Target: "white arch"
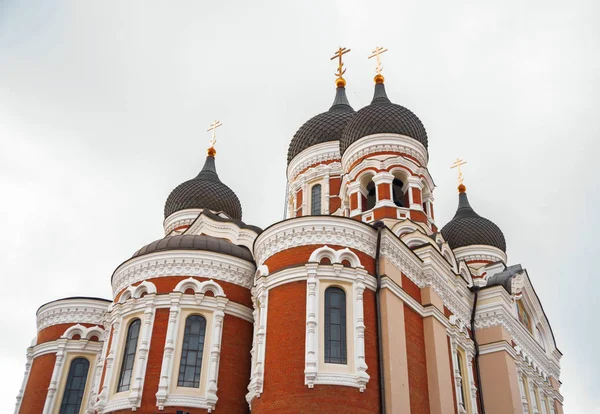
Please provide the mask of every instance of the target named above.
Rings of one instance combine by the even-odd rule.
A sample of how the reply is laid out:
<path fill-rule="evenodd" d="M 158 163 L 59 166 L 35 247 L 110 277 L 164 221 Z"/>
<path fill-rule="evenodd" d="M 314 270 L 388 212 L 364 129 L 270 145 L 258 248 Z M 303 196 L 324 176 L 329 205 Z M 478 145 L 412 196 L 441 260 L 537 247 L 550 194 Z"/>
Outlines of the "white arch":
<path fill-rule="evenodd" d="M 220 285 L 213 280 L 209 280 L 201 282 L 191 277 L 179 282 L 173 291 L 178 292 L 184 293 L 188 289 L 192 289 L 196 293 L 206 294 L 207 291 L 211 291 L 215 297 L 226 297 L 224 291 Z"/>
<path fill-rule="evenodd" d="M 89 339 L 95 335 L 99 341 L 102 337 L 103 331 L 99 326 L 86 327 L 80 324 L 76 324 L 68 328 L 63 334 L 61 338 L 73 339 L 73 336 L 78 334 L 82 339 Z"/>
<path fill-rule="evenodd" d="M 255 278 L 258 278 L 264 276 L 268 276 L 269 274 L 269 269 L 267 265 L 265 264 L 259 266 L 258 267 L 255 273 Z"/>
<path fill-rule="evenodd" d="M 337 250 L 337 251 L 325 245 L 313 251 L 309 258 L 309 262 L 315 262 L 319 263 L 323 258 L 329 259 L 332 264 L 337 263 L 341 263 L 345 260 L 349 261 L 351 266 L 354 267 L 363 268 L 363 267 L 357 255 L 348 248 Z"/>
<path fill-rule="evenodd" d="M 468 268 L 468 267 L 464 261 L 461 261 L 458 265 L 458 273 L 460 273 L 467 282 L 467 283 L 469 287 L 473 286 L 473 281 L 472 276 Z"/>
<path fill-rule="evenodd" d="M 136 299 L 141 297 L 144 293 L 149 294 L 156 294 L 157 290 L 155 285 L 151 282 L 147 281 L 143 281 L 143 282 L 136 286 L 130 286 L 124 290 L 119 299 L 118 303 L 123 303 L 131 298 Z"/>

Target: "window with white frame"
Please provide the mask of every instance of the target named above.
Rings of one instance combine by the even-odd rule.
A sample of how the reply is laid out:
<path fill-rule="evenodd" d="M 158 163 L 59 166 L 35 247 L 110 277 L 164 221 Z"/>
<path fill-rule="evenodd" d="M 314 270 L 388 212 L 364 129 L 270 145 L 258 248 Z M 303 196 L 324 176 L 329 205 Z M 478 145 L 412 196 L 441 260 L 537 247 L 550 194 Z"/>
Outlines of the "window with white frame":
<path fill-rule="evenodd" d="M 121 363 L 121 366 L 117 388 L 117 392 L 129 391 L 131 385 L 131 381 L 139 337 L 141 324 L 141 320 L 137 318 L 130 322 L 127 333 L 123 355 Z"/>
<path fill-rule="evenodd" d="M 346 317 L 346 296 L 345 292 L 342 288 L 335 286 L 330 286 L 325 291 L 324 328 L 324 363 L 347 364 L 347 359 Z"/>
<path fill-rule="evenodd" d="M 178 381 L 178 386 L 183 387 L 199 388 L 205 337 L 206 329 L 206 319 L 200 315 L 190 315 L 186 320 L 180 361 Z"/>
<path fill-rule="evenodd" d="M 70 366 L 61 402 L 59 414 L 66 414 L 79 413 L 82 403 L 90 366 L 88 359 L 81 357 L 79 357 L 72 360 Z"/>
<path fill-rule="evenodd" d="M 322 192 L 320 183 L 312 186 L 311 191 L 311 215 L 318 215 L 322 214 L 321 199 L 321 194 Z"/>

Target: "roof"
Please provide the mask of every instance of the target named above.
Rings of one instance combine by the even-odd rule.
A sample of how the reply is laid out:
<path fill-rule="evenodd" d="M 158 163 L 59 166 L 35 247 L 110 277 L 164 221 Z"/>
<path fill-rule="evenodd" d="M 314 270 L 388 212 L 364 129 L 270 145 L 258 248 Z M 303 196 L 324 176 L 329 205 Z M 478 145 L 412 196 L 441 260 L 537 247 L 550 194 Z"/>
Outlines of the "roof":
<path fill-rule="evenodd" d="M 196 177 L 181 184 L 174 189 L 169 195 L 165 204 L 164 213 L 165 218 L 178 211 L 198 208 L 207 209 L 218 212 L 222 211 L 230 217 L 234 219 L 241 220 L 242 214 L 242 210 L 240 202 L 237 196 L 228 186 L 221 182 L 216 171 L 214 156 L 208 155 L 204 166 L 200 172 Z"/>
<path fill-rule="evenodd" d="M 223 239 L 205 235 L 187 235 L 183 235 L 169 236 L 155 241 L 143 247 L 134 253 L 132 258 L 139 257 L 148 254 L 158 252 L 176 250 L 193 250 L 210 251 L 236 257 L 251 262 L 254 260 L 250 250 L 245 247 L 236 245 Z"/>
<path fill-rule="evenodd" d="M 478 215 L 472 208 L 469 203 L 466 192 L 461 192 L 459 195 L 459 204 L 455 215 L 452 220 L 445 225 L 441 230 L 442 234 L 452 249 L 473 245 L 486 245 L 495 247 L 506 253 L 506 242 L 503 234 L 499 227 L 491 221 Z"/>
<path fill-rule="evenodd" d="M 303 124 L 298 130 L 292 139 L 289 146 L 287 160 L 289 165 L 293 158 L 306 149 L 314 145 L 330 141 L 339 141 L 344 129 L 355 112 L 348 102 L 344 87 L 337 87 L 334 101 L 329 110 L 313 117 Z"/>
<path fill-rule="evenodd" d="M 346 127 L 340 139 L 340 150 L 342 154 L 355 142 L 364 137 L 379 133 L 390 133 L 399 134 L 411 137 L 421 143 L 427 150 L 428 144 L 428 140 L 426 130 L 419 118 L 412 112 L 403 106 L 392 103 L 387 96 L 383 82 L 375 85 L 373 100 L 371 104 L 359 110 L 352 118 Z"/>
<path fill-rule="evenodd" d="M 501 272 L 495 274 L 488 279 L 485 288 L 501 285 L 509 294 L 512 294 L 512 280 L 514 276 L 522 272 L 523 270 L 521 264 L 516 264 L 518 265 L 513 265 L 506 268 Z"/>
<path fill-rule="evenodd" d="M 57 302 L 69 300 L 93 300 L 105 302 L 109 303 L 113 301 L 109 299 L 94 297 L 78 296 L 74 296 L 72 297 L 67 297 L 47 302 L 40 306 L 36 312 L 36 316 L 39 313 L 40 309 L 47 305 Z"/>

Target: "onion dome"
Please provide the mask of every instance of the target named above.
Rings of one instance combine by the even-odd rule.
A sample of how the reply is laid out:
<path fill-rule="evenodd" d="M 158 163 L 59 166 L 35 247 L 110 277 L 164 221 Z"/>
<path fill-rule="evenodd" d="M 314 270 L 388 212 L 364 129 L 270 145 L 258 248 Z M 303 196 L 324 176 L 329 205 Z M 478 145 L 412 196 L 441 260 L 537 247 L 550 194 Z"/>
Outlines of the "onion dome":
<path fill-rule="evenodd" d="M 294 157 L 304 150 L 314 145 L 326 142 L 339 140 L 344 129 L 355 112 L 350 105 L 345 92 L 344 82 L 338 82 L 335 99 L 330 109 L 326 112 L 316 115 L 301 126 L 292 139 L 289 147 L 287 160 L 289 164 Z"/>
<path fill-rule="evenodd" d="M 133 258 L 156 252 L 179 250 L 200 250 L 214 252 L 233 256 L 253 263 L 253 258 L 249 249 L 245 247 L 236 245 L 226 240 L 206 235 L 187 235 L 183 235 L 169 236 L 155 241 L 143 247 L 135 253 L 132 257 Z"/>
<path fill-rule="evenodd" d="M 506 253 L 506 244 L 504 236 L 499 227 L 491 221 L 478 215 L 470 205 L 467 196 L 465 187 L 462 184 L 459 188 L 459 202 L 457 211 L 453 219 L 449 222 L 441 229 L 441 233 L 452 249 L 466 246 L 477 245 L 485 245 L 495 247 Z"/>
<path fill-rule="evenodd" d="M 228 186 L 221 182 L 217 174 L 215 164 L 215 157 L 216 151 L 211 147 L 203 168 L 196 177 L 181 184 L 174 189 L 169 195 L 165 204 L 164 213 L 164 217 L 166 218 L 175 212 L 187 209 L 206 209 L 218 212 L 223 212 L 231 218 L 240 220 L 242 216 L 242 210 L 240 202 L 237 196 Z"/>
<path fill-rule="evenodd" d="M 416 115 L 408 109 L 400 105 L 392 103 L 387 96 L 383 82 L 383 76 L 378 75 L 371 104 L 359 110 L 348 124 L 342 135 L 340 142 L 340 148 L 342 155 L 349 146 L 363 137 L 380 133 L 388 133 L 399 134 L 411 137 L 421 143 L 427 150 L 428 144 L 428 140 L 426 131 L 422 123 Z"/>

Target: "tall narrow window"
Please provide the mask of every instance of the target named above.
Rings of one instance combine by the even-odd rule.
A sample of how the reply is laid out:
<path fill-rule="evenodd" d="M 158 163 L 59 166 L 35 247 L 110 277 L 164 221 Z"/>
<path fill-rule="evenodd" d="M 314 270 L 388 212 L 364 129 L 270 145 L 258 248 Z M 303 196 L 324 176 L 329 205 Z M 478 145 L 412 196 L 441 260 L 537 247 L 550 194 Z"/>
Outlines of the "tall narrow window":
<path fill-rule="evenodd" d="M 393 195 L 393 201 L 396 206 L 400 207 L 404 207 L 404 203 L 403 200 L 404 195 L 402 189 L 404 185 L 402 181 L 396 178 L 395 178 L 392 183 Z"/>
<path fill-rule="evenodd" d="M 347 363 L 346 319 L 346 296 L 343 289 L 336 287 L 328 287 L 325 292 L 325 338 L 324 362 L 328 363 L 343 364 Z"/>
<path fill-rule="evenodd" d="M 187 387 L 199 388 L 204 343 L 206 328 L 206 320 L 203 316 L 197 315 L 192 315 L 186 319 L 178 380 L 178 386 Z"/>
<path fill-rule="evenodd" d="M 76 358 L 71 361 L 60 410 L 59 414 L 78 414 L 82 403 L 85 387 L 89 369 L 89 361 L 84 358 Z"/>
<path fill-rule="evenodd" d="M 466 409 L 465 386 L 465 381 L 463 367 L 463 361 L 462 357 L 461 352 L 457 352 L 457 362 L 460 378 L 460 383 L 459 402 L 460 406 L 464 409 Z"/>
<path fill-rule="evenodd" d="M 118 392 L 126 391 L 130 389 L 132 373 L 135 359 L 141 323 L 140 319 L 135 319 L 130 324 L 128 330 L 125 344 L 125 348 L 122 361 L 117 391 Z"/>
<path fill-rule="evenodd" d="M 311 193 L 311 215 L 320 215 L 321 213 L 321 186 L 322 185 L 319 184 L 312 186 Z"/>
<path fill-rule="evenodd" d="M 376 189 L 375 185 L 372 180 L 367 185 L 366 189 L 367 191 L 366 204 L 366 208 L 362 211 L 366 211 L 371 209 L 375 207 L 376 203 Z"/>

